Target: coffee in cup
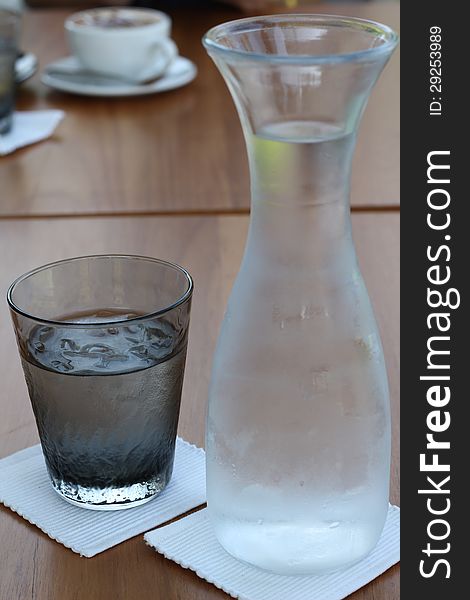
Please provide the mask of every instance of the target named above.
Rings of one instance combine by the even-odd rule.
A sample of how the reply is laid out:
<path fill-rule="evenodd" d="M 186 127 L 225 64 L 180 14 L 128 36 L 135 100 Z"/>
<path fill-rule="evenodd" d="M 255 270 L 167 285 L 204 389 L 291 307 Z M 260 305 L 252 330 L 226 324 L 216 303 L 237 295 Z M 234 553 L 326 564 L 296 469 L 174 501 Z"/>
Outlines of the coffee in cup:
<path fill-rule="evenodd" d="M 65 25 L 70 49 L 84 68 L 93 72 L 139 82 L 162 75 L 177 54 L 177 47 L 170 38 L 171 28 L 171 20 L 165 13 L 151 9 L 127 7 L 108 7 L 81 11 L 73 14 L 65 20 Z"/>

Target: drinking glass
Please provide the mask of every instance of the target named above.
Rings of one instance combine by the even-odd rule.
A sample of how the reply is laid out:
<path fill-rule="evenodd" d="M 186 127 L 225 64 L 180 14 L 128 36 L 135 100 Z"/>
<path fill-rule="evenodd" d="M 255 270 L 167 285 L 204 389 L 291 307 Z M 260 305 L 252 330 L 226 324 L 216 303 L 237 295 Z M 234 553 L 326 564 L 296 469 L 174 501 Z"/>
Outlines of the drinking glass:
<path fill-rule="evenodd" d="M 18 39 L 20 22 L 20 18 L 18 14 L 14 12 L 0 8 L 0 135 L 8 133 L 11 128 L 14 104 L 15 82 L 15 63 L 18 52 Z"/>
<path fill-rule="evenodd" d="M 107 510 L 131 507 L 148 501 L 164 489 L 171 477 L 184 371 L 193 283 L 187 271 L 179 266 L 153 258 L 119 255 L 99 255 L 68 259 L 40 267 L 18 278 L 9 288 L 8 300 L 22 364 L 48 472 L 54 489 L 67 501 L 82 507 Z"/>

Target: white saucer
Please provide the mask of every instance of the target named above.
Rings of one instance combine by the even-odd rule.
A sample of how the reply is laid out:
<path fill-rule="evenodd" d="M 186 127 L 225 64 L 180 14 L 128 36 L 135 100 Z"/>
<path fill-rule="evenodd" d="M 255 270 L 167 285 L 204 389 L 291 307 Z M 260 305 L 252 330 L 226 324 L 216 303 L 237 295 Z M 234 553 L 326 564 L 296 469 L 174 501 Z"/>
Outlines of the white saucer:
<path fill-rule="evenodd" d="M 37 70 L 38 64 L 38 59 L 34 54 L 30 53 L 24 53 L 15 61 L 15 80 L 17 84 L 19 84 L 25 81 L 34 75 Z"/>
<path fill-rule="evenodd" d="M 158 79 L 150 83 L 138 84 L 123 82 L 113 78 L 109 78 L 83 71 L 75 57 L 70 56 L 48 64 L 41 77 L 41 81 L 48 86 L 58 90 L 75 94 L 91 96 L 112 97 L 136 96 L 152 94 L 171 90 L 186 85 L 194 79 L 197 73 L 197 68 L 189 59 L 179 56 L 175 59 L 166 72 Z"/>

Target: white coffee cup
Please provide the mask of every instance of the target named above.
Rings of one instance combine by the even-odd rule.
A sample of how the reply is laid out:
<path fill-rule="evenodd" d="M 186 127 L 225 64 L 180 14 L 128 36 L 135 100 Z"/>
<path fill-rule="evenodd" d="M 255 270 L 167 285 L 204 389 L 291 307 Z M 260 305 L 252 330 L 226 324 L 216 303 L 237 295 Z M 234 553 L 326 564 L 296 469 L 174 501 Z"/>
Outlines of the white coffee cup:
<path fill-rule="evenodd" d="M 171 28 L 171 19 L 164 13 L 152 9 L 125 7 L 108 7 L 81 11 L 73 14 L 65 20 L 65 25 L 70 49 L 84 68 L 93 72 L 139 82 L 159 76 L 166 70 L 177 54 L 177 47 L 170 38 Z"/>

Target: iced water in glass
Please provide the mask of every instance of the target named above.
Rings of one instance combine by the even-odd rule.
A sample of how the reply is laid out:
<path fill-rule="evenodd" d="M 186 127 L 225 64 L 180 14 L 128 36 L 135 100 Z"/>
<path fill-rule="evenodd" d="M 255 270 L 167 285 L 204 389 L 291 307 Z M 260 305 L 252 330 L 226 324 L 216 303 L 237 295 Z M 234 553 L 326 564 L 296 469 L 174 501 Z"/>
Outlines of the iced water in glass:
<path fill-rule="evenodd" d="M 93 256 L 67 260 L 42 267 L 20 277 L 9 289 L 8 298 L 22 363 L 47 467 L 54 489 L 65 499 L 76 505 L 97 509 L 128 508 L 148 501 L 164 489 L 171 477 L 185 362 L 192 288 L 192 281 L 188 273 L 179 266 L 150 258 L 126 256 Z"/>

